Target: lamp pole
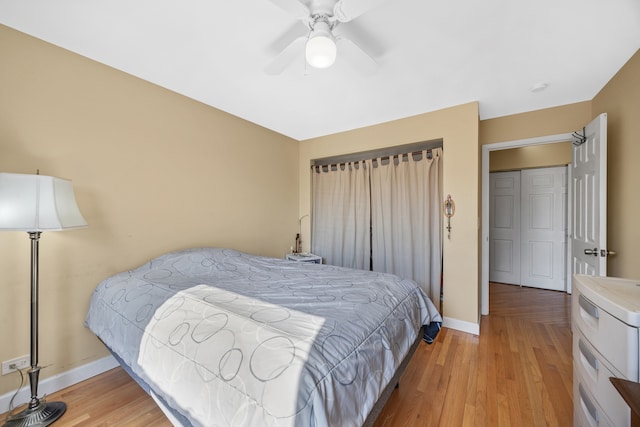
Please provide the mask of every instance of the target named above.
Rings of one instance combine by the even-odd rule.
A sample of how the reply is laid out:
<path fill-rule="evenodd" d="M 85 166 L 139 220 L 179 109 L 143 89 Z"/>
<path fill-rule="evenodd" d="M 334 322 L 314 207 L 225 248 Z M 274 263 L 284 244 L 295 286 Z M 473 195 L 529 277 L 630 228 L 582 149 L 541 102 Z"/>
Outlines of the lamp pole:
<path fill-rule="evenodd" d="M 38 398 L 38 387 L 40 367 L 38 364 L 38 343 L 39 339 L 38 330 L 38 312 L 39 306 L 38 302 L 39 290 L 39 240 L 41 235 L 40 231 L 28 232 L 31 243 L 31 308 L 30 312 L 31 322 L 31 337 L 30 357 L 31 367 L 28 372 L 30 382 L 31 398 L 28 407 L 21 412 L 9 418 L 3 427 L 47 426 L 55 421 L 63 415 L 66 410 L 66 404 L 63 402 L 47 402 L 43 399 Z"/>
<path fill-rule="evenodd" d="M 31 367 L 29 374 L 31 393 L 31 399 L 29 404 L 29 408 L 37 408 L 40 402 L 37 395 L 40 368 L 38 365 L 38 342 L 39 334 L 38 318 L 39 278 L 39 239 L 42 232 L 28 232 L 31 242 L 31 334 Z"/>

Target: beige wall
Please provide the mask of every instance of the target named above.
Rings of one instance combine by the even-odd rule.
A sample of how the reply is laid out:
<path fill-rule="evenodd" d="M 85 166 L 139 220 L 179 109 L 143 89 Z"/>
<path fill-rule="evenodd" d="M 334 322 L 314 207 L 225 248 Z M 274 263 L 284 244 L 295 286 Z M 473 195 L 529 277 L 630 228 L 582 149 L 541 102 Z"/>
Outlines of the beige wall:
<path fill-rule="evenodd" d="M 479 131 L 480 145 L 502 142 L 573 132 L 583 128 L 592 118 L 591 101 L 583 102 L 556 107 L 481 121 Z"/>
<path fill-rule="evenodd" d="M 594 99 L 592 104 L 593 116 L 606 112 L 608 123 L 608 227 L 608 248 L 616 251 L 617 255 L 608 259 L 608 275 L 640 280 L 640 223 L 639 219 L 640 206 L 640 49 L 609 82 Z"/>
<path fill-rule="evenodd" d="M 490 172 L 516 170 L 535 168 L 558 166 L 570 164 L 572 160 L 572 142 L 563 142 L 561 143 L 547 144 L 500 150 L 490 152 L 490 163 L 489 168 Z"/>
<path fill-rule="evenodd" d="M 443 314 L 446 318 L 475 324 L 479 321 L 478 298 L 478 277 L 479 273 L 478 252 L 479 239 L 478 234 L 478 186 L 473 184 L 479 177 L 478 107 L 477 102 L 463 105 L 365 128 L 300 142 L 300 215 L 310 213 L 310 161 L 314 159 L 405 144 L 439 139 L 443 139 L 444 161 L 443 186 L 444 194 L 451 194 L 456 204 L 456 213 L 452 220 L 451 240 L 444 239 L 444 287 Z M 303 248 L 307 250 L 310 230 L 308 221 L 303 223 Z"/>
<path fill-rule="evenodd" d="M 40 353 L 43 379 L 107 355 L 103 345 L 82 325 L 93 287 L 110 274 L 135 267 L 162 252 L 194 246 L 226 246 L 254 253 L 281 257 L 289 250 L 298 228 L 298 143 L 286 137 L 7 28 L 0 25 L 0 171 L 51 175 L 72 179 L 79 205 L 90 227 L 84 230 L 43 233 L 40 245 L 41 318 Z M 25 232 L 1 232 L 0 237 L 0 361 L 29 354 L 29 239 Z M 18 387 L 18 375 L 0 376 L 0 394 Z"/>

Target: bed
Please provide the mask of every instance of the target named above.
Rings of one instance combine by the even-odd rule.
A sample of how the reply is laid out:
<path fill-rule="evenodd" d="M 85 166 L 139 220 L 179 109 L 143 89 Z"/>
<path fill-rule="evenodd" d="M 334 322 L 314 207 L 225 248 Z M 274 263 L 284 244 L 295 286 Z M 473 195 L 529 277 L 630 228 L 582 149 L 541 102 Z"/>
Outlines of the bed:
<path fill-rule="evenodd" d="M 387 274 L 256 256 L 224 248 L 195 248 L 162 255 L 133 270 L 111 276 L 98 285 L 92 296 L 85 324 L 108 348 L 124 368 L 163 408 L 174 424 L 189 426 L 358 426 L 371 424 L 420 339 L 432 339 L 442 320 L 433 303 L 414 282 Z"/>

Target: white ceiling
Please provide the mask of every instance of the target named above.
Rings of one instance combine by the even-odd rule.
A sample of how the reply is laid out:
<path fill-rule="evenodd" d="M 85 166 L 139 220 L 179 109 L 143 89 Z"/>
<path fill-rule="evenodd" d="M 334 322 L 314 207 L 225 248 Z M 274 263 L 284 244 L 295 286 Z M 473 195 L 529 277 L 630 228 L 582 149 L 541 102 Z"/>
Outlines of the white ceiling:
<path fill-rule="evenodd" d="M 340 50 L 334 67 L 323 70 L 305 70 L 303 54 L 279 76 L 265 75 L 264 68 L 294 37 L 307 32 L 303 23 L 268 0 L 0 0 L 0 23 L 174 91 L 293 138 L 302 140 L 397 119 L 479 100 L 481 120 L 591 99 L 640 47 L 640 0 L 546 0 L 528 1 L 506 0 L 388 0 L 350 22 L 338 25 L 334 32 L 346 34 L 380 64 L 375 74 L 365 74 L 353 68 Z M 531 92 L 531 87 L 539 83 L 549 84 L 545 91 Z"/>

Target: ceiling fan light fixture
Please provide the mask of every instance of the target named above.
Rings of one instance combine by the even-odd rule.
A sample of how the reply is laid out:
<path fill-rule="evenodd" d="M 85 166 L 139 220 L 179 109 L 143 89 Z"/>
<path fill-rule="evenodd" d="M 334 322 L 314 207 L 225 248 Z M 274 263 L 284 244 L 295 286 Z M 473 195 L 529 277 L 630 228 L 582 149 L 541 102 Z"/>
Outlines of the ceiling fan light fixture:
<path fill-rule="evenodd" d="M 305 47 L 305 56 L 308 64 L 315 68 L 329 68 L 335 61 L 337 53 L 337 49 L 330 25 L 325 21 L 317 21 L 314 25 Z"/>

